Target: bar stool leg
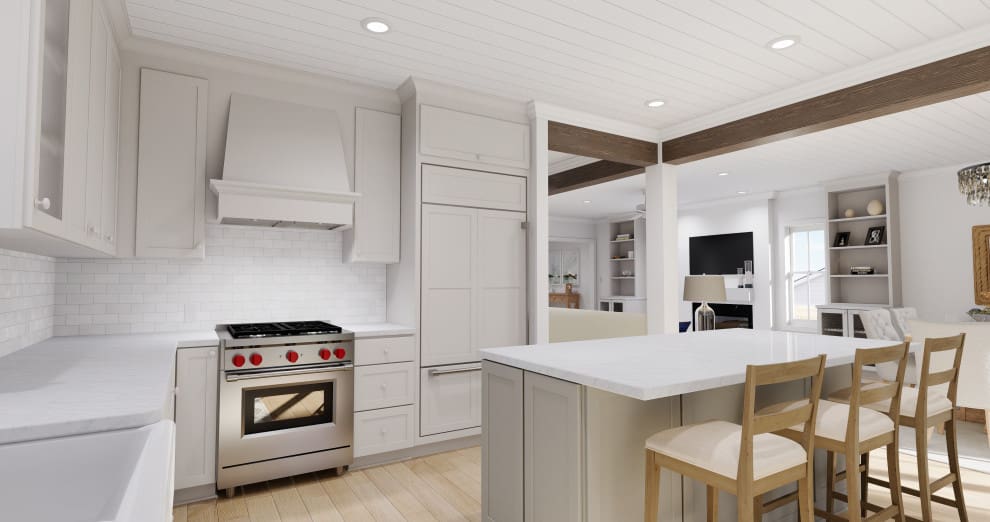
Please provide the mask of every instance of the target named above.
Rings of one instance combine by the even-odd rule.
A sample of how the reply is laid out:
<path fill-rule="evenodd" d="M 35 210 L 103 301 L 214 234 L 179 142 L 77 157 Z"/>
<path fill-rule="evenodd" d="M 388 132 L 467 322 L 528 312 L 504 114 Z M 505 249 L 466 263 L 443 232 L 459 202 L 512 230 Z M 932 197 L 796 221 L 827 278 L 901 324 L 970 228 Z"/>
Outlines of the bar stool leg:
<path fill-rule="evenodd" d="M 859 497 L 861 492 L 860 483 L 860 475 L 858 469 L 859 456 L 854 453 L 845 453 L 846 473 L 845 477 L 847 488 L 847 513 L 849 522 L 860 522 L 863 518 L 860 512 L 861 511 L 862 501 Z"/>
<path fill-rule="evenodd" d="M 656 454 L 650 450 L 646 450 L 646 480 L 644 522 L 658 522 L 660 477 L 660 469 L 656 459 Z"/>
<path fill-rule="evenodd" d="M 953 489 L 957 505 L 957 509 L 960 522 L 968 522 L 968 517 L 965 505 L 964 496 L 959 466 L 958 454 L 957 427 L 954 417 L 946 423 L 946 440 L 950 472 L 955 475 L 955 480 L 953 483 Z"/>
<path fill-rule="evenodd" d="M 754 522 L 754 497 L 747 492 L 742 492 L 737 496 L 738 516 L 738 522 Z"/>
<path fill-rule="evenodd" d="M 889 444 L 886 448 L 887 452 L 888 478 L 890 497 L 892 505 L 897 506 L 898 512 L 895 518 L 895 522 L 905 522 L 905 518 L 902 489 L 901 488 L 899 462 L 899 453 L 897 444 Z"/>
<path fill-rule="evenodd" d="M 932 520 L 931 491 L 931 487 L 928 458 L 928 435 L 929 427 L 924 424 L 915 428 L 916 438 L 917 459 L 920 503 L 922 514 L 922 519 L 928 521 Z"/>
<path fill-rule="evenodd" d="M 814 511 L 814 503 L 813 498 L 814 494 L 812 490 L 813 486 L 813 466 L 809 466 L 808 476 L 798 481 L 798 501 L 800 520 L 802 522 L 814 522 L 815 518 Z"/>
<path fill-rule="evenodd" d="M 861 454 L 860 465 L 862 466 L 863 470 L 860 475 L 860 490 L 861 512 L 861 516 L 865 518 L 868 514 L 866 505 L 868 501 L 868 482 L 870 459 L 869 452 Z"/>
<path fill-rule="evenodd" d="M 829 514 L 834 514 L 834 502 L 835 480 L 836 454 L 831 451 L 828 451 L 826 461 L 826 492 L 825 511 Z"/>
<path fill-rule="evenodd" d="M 714 487 L 709 485 L 707 488 L 706 498 L 707 496 L 707 518 L 708 522 L 717 522 L 719 518 L 719 495 L 718 490 Z"/>

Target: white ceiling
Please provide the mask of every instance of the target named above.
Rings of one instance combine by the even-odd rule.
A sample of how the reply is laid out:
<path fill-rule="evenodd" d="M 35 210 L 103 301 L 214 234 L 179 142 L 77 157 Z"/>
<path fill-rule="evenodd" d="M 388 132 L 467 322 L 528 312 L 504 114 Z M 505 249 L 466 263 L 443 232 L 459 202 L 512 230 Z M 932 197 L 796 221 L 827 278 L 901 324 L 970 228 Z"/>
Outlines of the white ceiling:
<path fill-rule="evenodd" d="M 737 192 L 761 193 L 813 186 L 831 180 L 891 171 L 907 171 L 990 160 L 990 93 L 983 93 L 841 127 L 678 166 L 678 199 L 682 204 L 727 198 L 741 197 Z M 644 200 L 641 191 L 646 186 L 644 175 L 551 196 L 550 215 L 595 219 L 629 211 Z M 725 178 L 717 175 L 722 171 L 730 173 Z"/>
<path fill-rule="evenodd" d="M 525 101 L 537 100 L 653 127 L 668 126 L 721 110 L 946 37 L 990 23 L 990 8 L 983 0 L 331 0 L 125 0 L 132 32 L 141 36 L 361 82 L 394 88 L 411 75 Z M 382 17 L 392 25 L 391 32 L 377 36 L 362 29 L 359 22 L 366 17 Z M 781 52 L 768 50 L 767 42 L 781 35 L 799 35 L 801 44 Z M 668 101 L 662 109 L 646 109 L 644 101 L 656 97 Z"/>

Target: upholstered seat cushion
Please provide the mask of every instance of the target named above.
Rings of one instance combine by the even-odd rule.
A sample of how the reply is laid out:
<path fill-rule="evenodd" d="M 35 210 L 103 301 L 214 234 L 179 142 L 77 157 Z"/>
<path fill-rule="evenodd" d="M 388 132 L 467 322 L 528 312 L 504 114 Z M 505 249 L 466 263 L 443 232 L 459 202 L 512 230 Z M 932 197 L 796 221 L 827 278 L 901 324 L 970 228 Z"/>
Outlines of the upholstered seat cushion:
<path fill-rule="evenodd" d="M 952 403 L 947 397 L 939 393 L 935 388 L 929 390 L 927 410 L 927 416 L 929 417 L 952 409 Z M 910 417 L 915 417 L 919 388 L 903 387 L 900 408 L 900 415 Z M 886 400 L 864 406 L 868 408 L 879 411 L 889 411 L 890 407 L 890 400 Z M 848 401 L 848 397 L 844 399 L 839 395 L 838 400 Z"/>
<path fill-rule="evenodd" d="M 845 441 L 849 414 L 849 406 L 843 403 L 824 400 L 819 400 L 815 432 L 816 436 L 840 442 Z M 859 414 L 859 441 L 865 441 L 894 430 L 894 423 L 888 416 L 872 409 L 862 408 Z M 763 409 L 758 413 L 763 414 L 791 410 L 807 404 L 806 400 L 773 406 Z M 791 430 L 800 432 L 804 430 L 803 425 L 791 426 Z"/>
<path fill-rule="evenodd" d="M 711 421 L 703 423 L 670 429 L 653 435 L 646 442 L 646 448 L 650 450 L 732 479 L 736 479 L 740 456 L 741 436 L 742 426 L 724 421 Z M 757 480 L 808 462 L 807 454 L 801 445 L 784 437 L 772 434 L 761 434 L 754 437 L 754 479 Z"/>

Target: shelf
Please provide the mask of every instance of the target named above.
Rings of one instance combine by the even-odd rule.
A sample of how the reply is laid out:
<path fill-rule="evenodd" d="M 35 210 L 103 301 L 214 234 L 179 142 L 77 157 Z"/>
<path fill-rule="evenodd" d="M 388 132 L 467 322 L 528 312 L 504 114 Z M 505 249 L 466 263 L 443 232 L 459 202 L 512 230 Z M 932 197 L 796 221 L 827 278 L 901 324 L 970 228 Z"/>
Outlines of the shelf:
<path fill-rule="evenodd" d="M 612 276 L 611 279 L 616 280 L 631 280 L 635 279 L 635 276 Z"/>
<path fill-rule="evenodd" d="M 889 277 L 889 274 L 871 274 L 863 275 L 841 274 L 834 275 L 830 275 L 830 277 L 835 278 L 885 278 Z"/>
<path fill-rule="evenodd" d="M 634 258 L 613 258 L 609 260 L 613 262 L 624 261 L 633 261 L 636 259 Z"/>
<path fill-rule="evenodd" d="M 615 244 L 618 243 L 626 243 L 635 241 L 634 237 L 630 239 L 620 240 L 612 240 L 609 242 Z"/>
<path fill-rule="evenodd" d="M 851 218 L 844 218 L 828 219 L 829 223 L 843 223 L 865 221 L 879 221 L 887 219 L 887 214 L 882 214 L 875 216 L 859 216 Z"/>
<path fill-rule="evenodd" d="M 873 249 L 887 248 L 889 246 L 886 244 L 882 244 L 880 245 L 863 245 L 840 247 L 830 247 L 830 250 L 837 251 L 850 250 Z"/>

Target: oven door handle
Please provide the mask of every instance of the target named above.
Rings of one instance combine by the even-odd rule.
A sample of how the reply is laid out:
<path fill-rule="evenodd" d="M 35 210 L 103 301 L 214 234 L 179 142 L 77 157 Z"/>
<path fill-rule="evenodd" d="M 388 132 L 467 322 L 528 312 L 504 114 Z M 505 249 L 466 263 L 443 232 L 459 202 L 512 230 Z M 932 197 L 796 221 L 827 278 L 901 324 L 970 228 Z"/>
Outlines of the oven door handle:
<path fill-rule="evenodd" d="M 314 373 L 320 373 L 344 371 L 352 371 L 354 367 L 352 363 L 344 365 L 338 366 L 308 368 L 303 368 L 290 370 L 272 371 L 253 371 L 249 373 L 226 373 L 226 382 L 232 382 L 242 380 L 298 375 Z"/>

